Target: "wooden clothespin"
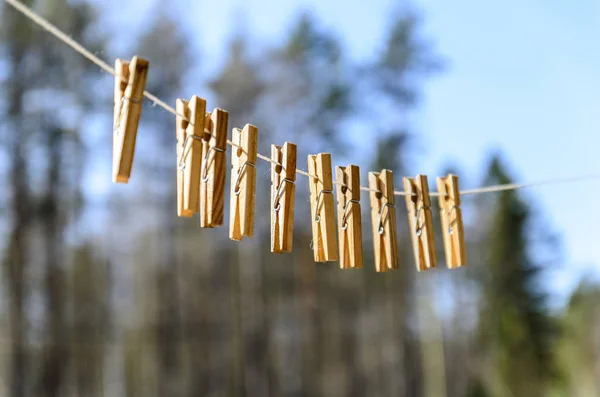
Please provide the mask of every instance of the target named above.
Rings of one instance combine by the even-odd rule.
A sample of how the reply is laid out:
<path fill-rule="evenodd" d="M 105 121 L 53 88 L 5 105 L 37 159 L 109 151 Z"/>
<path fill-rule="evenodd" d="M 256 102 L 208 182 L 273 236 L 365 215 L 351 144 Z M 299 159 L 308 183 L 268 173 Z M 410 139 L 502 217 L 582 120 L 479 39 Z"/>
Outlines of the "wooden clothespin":
<path fill-rule="evenodd" d="M 436 256 L 434 240 L 434 233 L 432 221 L 431 204 L 427 177 L 424 175 L 419 175 L 415 178 L 404 177 L 404 186 L 406 194 L 406 201 L 408 212 L 409 225 L 416 264 L 418 271 L 427 270 L 436 266 Z"/>
<path fill-rule="evenodd" d="M 177 211 L 179 216 L 190 217 L 195 213 L 199 212 L 199 196 L 202 161 L 202 140 L 204 132 L 205 119 L 206 101 L 198 96 L 194 96 L 188 101 L 177 99 L 176 104 L 177 164 Z"/>
<path fill-rule="evenodd" d="M 145 59 L 134 56 L 131 62 L 117 59 L 115 63 L 114 117 L 113 130 L 113 182 L 122 183 L 128 183 L 131 172 L 135 149 L 137 132 L 142 109 L 142 104 L 149 63 Z"/>
<path fill-rule="evenodd" d="M 451 269 L 460 267 L 466 265 L 466 254 L 462 213 L 460 206 L 460 196 L 458 176 L 450 174 L 446 177 L 437 177 L 437 183 L 439 194 L 439 200 L 442 230 L 447 267 Z"/>
<path fill-rule="evenodd" d="M 333 185 L 331 155 L 328 153 L 320 153 L 320 154 L 308 156 L 308 172 L 311 176 L 309 178 L 310 197 L 312 226 L 312 240 L 311 244 L 313 249 L 315 262 L 321 262 L 334 261 L 338 260 L 338 246 L 337 242 L 335 212 L 333 192 Z"/>
<path fill-rule="evenodd" d="M 232 141 L 235 145 L 232 150 L 232 158 L 231 181 L 235 181 L 231 184 L 230 207 L 230 229 L 229 234 L 231 240 L 242 240 L 243 236 L 252 237 L 254 232 L 254 214 L 256 182 L 256 168 L 258 137 L 258 130 L 254 125 L 246 124 L 242 130 L 234 128 L 232 134 Z"/>
<path fill-rule="evenodd" d="M 384 272 L 388 270 L 395 270 L 399 268 L 397 237 L 397 230 L 395 208 L 395 201 L 393 179 L 393 172 L 389 170 L 384 170 L 380 173 L 370 172 L 369 177 L 370 197 L 375 259 L 376 272 Z"/>
<path fill-rule="evenodd" d="M 221 226 L 223 224 L 224 212 L 224 202 L 226 162 L 226 150 L 228 119 L 228 112 L 217 108 L 211 114 L 207 113 L 208 120 L 205 124 L 205 132 L 202 143 L 203 153 L 200 190 L 200 205 L 201 211 L 200 222 L 200 226 L 210 228 Z"/>
<path fill-rule="evenodd" d="M 340 257 L 340 266 L 342 269 L 355 268 L 362 268 L 363 264 L 362 237 L 362 228 L 360 198 L 360 178 L 359 167 L 355 165 L 350 165 L 346 167 L 336 166 L 337 194 L 338 221 Z"/>
<path fill-rule="evenodd" d="M 315 262 L 326 262 L 338 260 L 338 252 L 337 237 L 335 233 L 336 226 L 335 221 L 335 210 L 333 196 L 333 179 L 331 165 L 331 154 L 327 153 L 321 153 L 308 156 L 308 166 L 310 194 L 310 211 L 312 222 L 312 241 L 311 243 L 314 254 Z"/>
<path fill-rule="evenodd" d="M 271 145 L 271 160 L 278 164 L 272 164 L 271 175 L 271 252 L 276 253 L 291 252 L 293 243 L 294 211 L 297 150 L 297 145 L 287 142 L 282 146 Z"/>

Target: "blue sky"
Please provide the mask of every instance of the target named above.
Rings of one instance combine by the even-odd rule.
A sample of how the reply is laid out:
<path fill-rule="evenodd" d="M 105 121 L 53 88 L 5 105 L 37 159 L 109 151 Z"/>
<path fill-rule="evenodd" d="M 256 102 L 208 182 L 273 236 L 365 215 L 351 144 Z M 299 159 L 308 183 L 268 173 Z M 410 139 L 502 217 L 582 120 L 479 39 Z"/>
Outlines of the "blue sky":
<path fill-rule="evenodd" d="M 424 17 L 423 31 L 447 62 L 446 71 L 426 84 L 423 102 L 415 117 L 415 124 L 420 133 L 424 152 L 414 168 L 433 177 L 450 161 L 462 169 L 462 188 L 476 187 L 484 163 L 492 151 L 500 148 L 511 167 L 517 182 L 526 182 L 586 174 L 600 173 L 600 158 L 596 148 L 600 143 L 600 51 L 596 43 L 600 33 L 600 2 L 596 0 L 569 2 L 554 0 L 471 1 L 415 0 L 414 6 Z M 326 27 L 333 29 L 342 39 L 350 56 L 359 59 L 368 58 L 381 48 L 383 35 L 396 2 L 385 0 L 355 1 L 334 0 L 320 1 L 256 0 L 249 2 L 238 0 L 216 1 L 179 2 L 172 12 L 193 17 L 190 45 L 197 45 L 203 56 L 218 68 L 235 24 L 249 32 L 252 39 L 274 44 L 283 36 L 299 10 L 312 10 Z M 583 275 L 600 273 L 600 251 L 596 249 L 600 217 L 596 203 L 600 193 L 600 180 L 575 184 L 538 187 L 523 192 L 547 217 L 547 222 L 562 236 L 566 266 L 553 272 L 550 281 L 558 296 L 564 296 Z M 194 10 L 183 10 L 183 3 Z M 132 15 L 122 11 L 121 16 Z"/>
<path fill-rule="evenodd" d="M 424 16 L 423 30 L 447 61 L 446 72 L 431 80 L 425 87 L 424 101 L 414 121 L 423 138 L 422 172 L 433 175 L 449 161 L 455 161 L 464 172 L 463 187 L 476 187 L 482 165 L 491 151 L 501 148 L 512 168 L 518 183 L 600 172 L 600 158 L 597 147 L 600 143 L 600 52 L 596 42 L 600 34 L 600 2 L 593 0 L 570 2 L 547 0 L 520 1 L 514 0 L 498 2 L 422 0 L 414 3 Z M 324 24 L 338 32 L 351 56 L 358 58 L 368 57 L 380 48 L 384 31 L 395 3 L 387 0 L 355 1 L 288 1 L 258 0 L 246 5 L 240 1 L 223 0 L 217 3 L 201 2 L 196 6 L 212 16 L 202 28 L 202 36 L 211 38 L 200 44 L 207 55 L 219 60 L 231 27 L 221 21 L 249 21 L 253 35 L 261 40 L 271 41 L 281 36 L 299 9 L 313 9 Z M 566 266 L 553 273 L 551 281 L 558 295 L 566 293 L 585 273 L 599 273 L 600 253 L 596 246 L 600 237 L 597 227 L 600 222 L 597 200 L 600 195 L 600 180 L 582 183 L 534 188 L 524 192 L 548 217 L 548 223 L 562 235 Z M 241 6 L 244 11 L 234 19 L 235 9 Z"/>

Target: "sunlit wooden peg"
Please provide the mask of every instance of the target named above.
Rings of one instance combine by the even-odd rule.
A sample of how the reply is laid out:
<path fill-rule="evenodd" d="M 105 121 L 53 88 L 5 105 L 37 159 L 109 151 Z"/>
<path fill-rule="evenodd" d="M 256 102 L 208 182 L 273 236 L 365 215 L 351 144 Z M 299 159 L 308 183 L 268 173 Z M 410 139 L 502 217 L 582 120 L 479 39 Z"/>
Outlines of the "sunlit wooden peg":
<path fill-rule="evenodd" d="M 445 255 L 448 268 L 452 269 L 466 265 L 466 253 L 463 222 L 462 217 L 458 176 L 450 174 L 446 177 L 438 177 L 437 182 L 439 197 L 440 212 Z"/>
<path fill-rule="evenodd" d="M 131 62 L 117 59 L 115 63 L 114 117 L 113 124 L 113 182 L 128 183 L 131 172 L 135 149 L 137 132 L 142 109 L 143 94 L 146 82 L 148 68 L 149 64 L 147 60 L 134 56 Z"/>
<path fill-rule="evenodd" d="M 427 176 L 418 174 L 416 178 L 404 177 L 404 184 L 408 214 L 409 225 L 416 265 L 419 271 L 430 269 L 436 267 L 436 258 L 430 197 Z"/>
<path fill-rule="evenodd" d="M 179 98 L 176 103 L 177 163 L 177 207 L 179 216 L 190 217 L 195 213 L 199 211 L 199 201 L 202 158 L 202 140 L 204 132 L 206 100 L 194 95 L 189 102 Z"/>
<path fill-rule="evenodd" d="M 222 226 L 224 218 L 224 201 L 226 170 L 226 150 L 228 119 L 228 112 L 221 109 L 215 109 L 209 117 L 210 121 L 205 123 L 206 129 L 202 140 L 203 153 L 200 188 L 200 226 L 210 228 Z"/>
<path fill-rule="evenodd" d="M 340 268 L 344 269 L 353 268 L 362 268 L 363 264 L 362 235 L 362 228 L 360 198 L 360 178 L 359 167 L 355 165 L 350 165 L 346 167 L 336 167 L 337 194 L 338 224 Z"/>
<path fill-rule="evenodd" d="M 297 148 L 295 144 L 287 142 L 282 146 L 271 145 L 271 160 L 277 164 L 272 164 L 271 171 L 271 251 L 275 253 L 292 252 L 293 241 L 295 191 Z"/>
<path fill-rule="evenodd" d="M 315 262 L 321 262 L 334 261 L 338 260 L 338 243 L 336 233 L 336 227 L 335 210 L 333 192 L 333 184 L 331 155 L 328 153 L 320 153 L 320 154 L 308 156 L 308 172 L 311 176 L 309 180 L 312 232 L 312 246 Z"/>
<path fill-rule="evenodd" d="M 242 236 L 252 237 L 254 232 L 254 221 L 256 178 L 256 168 L 258 137 L 258 128 L 252 125 L 246 124 L 243 129 L 234 128 L 232 134 L 232 141 L 234 145 L 232 149 L 232 157 L 230 207 L 230 224 L 229 235 L 231 240 L 242 240 Z"/>
<path fill-rule="evenodd" d="M 375 258 L 375 267 L 377 272 L 384 272 L 388 270 L 394 270 L 399 268 L 397 232 L 393 178 L 393 172 L 389 170 L 383 170 L 381 173 L 369 172 L 369 180 L 371 211 Z"/>

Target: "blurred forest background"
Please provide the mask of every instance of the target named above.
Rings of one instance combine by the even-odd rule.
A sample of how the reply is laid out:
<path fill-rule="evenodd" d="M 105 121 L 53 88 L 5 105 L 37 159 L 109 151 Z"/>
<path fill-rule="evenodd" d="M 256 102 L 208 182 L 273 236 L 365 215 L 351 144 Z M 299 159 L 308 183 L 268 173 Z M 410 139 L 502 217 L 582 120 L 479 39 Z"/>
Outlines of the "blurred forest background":
<path fill-rule="evenodd" d="M 401 270 L 380 275 L 373 271 L 367 196 L 363 194 L 365 269 L 341 271 L 337 263 L 314 264 L 310 248 L 308 186 L 299 175 L 294 252 L 280 257 L 269 252 L 269 168 L 265 162 L 258 163 L 257 228 L 253 240 L 229 242 L 226 225 L 218 230 L 200 230 L 197 219 L 177 219 L 175 207 L 175 121 L 172 115 L 145 102 L 131 183 L 112 187 L 109 194 L 97 194 L 98 176 L 109 181 L 111 160 L 112 80 L 109 76 L 3 3 L 0 16 L 0 260 L 2 265 L 0 327 L 0 396 L 411 396 L 446 397 L 543 396 L 600 396 L 600 287 L 583 282 L 563 308 L 551 310 L 543 273 L 561 262 L 560 241 L 526 192 L 507 192 L 464 199 L 469 267 L 453 271 L 444 270 L 441 236 L 437 236 L 439 269 L 417 274 L 413 262 L 403 201 L 397 200 Z M 230 129 L 249 122 L 259 127 L 261 153 L 269 153 L 269 143 L 297 142 L 300 168 L 305 168 L 307 154 L 330 151 L 336 165 L 360 164 L 364 186 L 367 170 L 393 169 L 398 187 L 402 176 L 420 172 L 410 155 L 419 149 L 419 132 L 411 128 L 410 113 L 418 106 L 423 83 L 444 71 L 444 59 L 420 30 L 421 15 L 405 5 L 390 11 L 388 34 L 376 58 L 356 62 L 345 55 L 338 35 L 320 25 L 318 15 L 299 14 L 279 46 L 250 42 L 245 30 L 232 32 L 227 60 L 216 74 L 201 74 L 199 65 L 211 63 L 191 48 L 184 26 L 159 7 L 137 36 L 125 27 L 130 47 L 112 51 L 120 37 L 98 28 L 103 13 L 98 4 L 57 0 L 23 1 L 107 61 L 136 54 L 150 59 L 148 90 L 173 105 L 176 98 L 196 94 L 209 98 L 209 108 L 222 107 L 230 112 Z M 512 177 L 500 153 L 490 157 L 482 184 L 509 183 Z M 358 128 L 377 145 L 366 155 L 363 140 L 349 137 L 348 129 Z M 438 174 L 462 171 L 450 165 Z"/>

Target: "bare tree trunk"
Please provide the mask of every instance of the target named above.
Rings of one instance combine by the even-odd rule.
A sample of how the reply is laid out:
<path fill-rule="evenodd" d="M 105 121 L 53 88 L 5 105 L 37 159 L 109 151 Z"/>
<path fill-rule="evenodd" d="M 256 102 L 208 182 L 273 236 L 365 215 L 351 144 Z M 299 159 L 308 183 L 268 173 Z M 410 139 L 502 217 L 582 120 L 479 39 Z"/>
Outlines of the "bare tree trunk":
<path fill-rule="evenodd" d="M 48 148 L 50 158 L 47 176 L 48 185 L 46 195 L 40 210 L 44 234 L 43 238 L 44 242 L 45 262 L 44 290 L 46 307 L 45 334 L 47 338 L 43 351 L 43 359 L 41 379 L 37 386 L 37 396 L 59 396 L 65 375 L 64 368 L 67 368 L 67 351 L 65 343 L 66 333 L 64 310 L 65 277 L 64 269 L 61 264 L 62 230 L 59 205 L 60 201 L 58 188 L 61 181 L 61 163 L 62 131 L 53 128 L 50 132 Z"/>
<path fill-rule="evenodd" d="M 300 266 L 297 266 L 297 271 L 300 273 L 298 279 L 300 283 L 299 289 L 300 293 L 299 295 L 301 316 L 301 359 L 302 393 L 305 395 L 321 395 L 319 385 L 319 360 L 320 348 L 317 325 L 319 321 L 319 317 L 317 305 L 317 284 L 316 265 L 313 261 L 313 253 L 307 250 L 298 250 L 297 255 L 301 256 Z"/>
<path fill-rule="evenodd" d="M 157 376 L 159 396 L 171 396 L 175 397 L 181 395 L 179 344 L 180 339 L 180 300 L 178 282 L 178 259 L 176 255 L 173 234 L 175 227 L 171 211 L 164 214 L 165 232 L 159 232 L 159 243 L 157 253 L 163 257 L 156 270 L 158 298 L 157 306 L 158 312 L 158 321 L 155 340 L 157 344 L 156 349 L 158 356 L 158 372 Z M 163 208 L 169 208 L 165 204 Z"/>
<path fill-rule="evenodd" d="M 12 216 L 12 229 L 10 233 L 10 239 L 6 265 L 7 280 L 6 287 L 8 292 L 10 335 L 11 345 L 9 375 L 9 389 L 11 397 L 25 397 L 25 392 L 27 356 L 26 344 L 26 317 L 24 309 L 25 303 L 25 270 L 28 259 L 27 254 L 27 234 L 31 218 L 30 217 L 29 193 L 27 183 L 27 163 L 24 156 L 24 140 L 16 137 L 11 152 L 11 164 L 9 175 L 11 175 L 12 197 L 10 208 Z"/>
<path fill-rule="evenodd" d="M 245 263 L 240 265 L 240 272 L 243 282 L 241 290 L 241 306 L 243 337 L 243 351 L 246 394 L 253 396 L 268 396 L 268 382 L 266 333 L 268 332 L 266 324 L 266 307 L 263 298 L 265 288 L 262 278 L 262 264 L 259 251 L 260 239 L 240 243 L 239 256 L 239 261 Z"/>
<path fill-rule="evenodd" d="M 246 265 L 254 265 L 253 263 L 249 263 L 246 259 L 245 251 L 242 243 L 238 243 L 236 259 L 232 260 L 230 266 L 230 282 L 231 310 L 230 308 L 232 329 L 231 338 L 232 351 L 231 358 L 231 368 L 232 380 L 230 384 L 229 396 L 247 396 L 245 377 L 244 332 L 242 316 L 241 295 L 242 282 L 240 268 Z"/>

